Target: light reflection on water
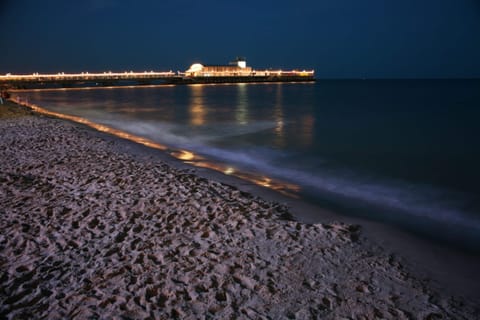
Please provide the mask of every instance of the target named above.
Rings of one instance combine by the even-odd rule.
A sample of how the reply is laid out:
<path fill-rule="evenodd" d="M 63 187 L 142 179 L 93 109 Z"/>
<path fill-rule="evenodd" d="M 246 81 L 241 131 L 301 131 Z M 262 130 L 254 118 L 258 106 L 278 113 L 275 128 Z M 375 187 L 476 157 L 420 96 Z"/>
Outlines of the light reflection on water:
<path fill-rule="evenodd" d="M 247 84 L 243 83 L 239 83 L 241 84 L 237 84 L 237 103 L 236 107 L 235 118 L 238 124 L 243 125 L 247 124 L 248 122 L 248 112 L 249 107 L 247 89 Z"/>
<path fill-rule="evenodd" d="M 285 121 L 284 116 L 282 99 L 283 95 L 282 88 L 282 84 L 278 84 L 276 90 L 275 102 L 274 113 L 274 117 L 276 125 L 275 130 L 275 138 L 274 142 L 276 146 L 280 148 L 284 147 L 286 142 L 284 135 L 284 125 Z"/>
<path fill-rule="evenodd" d="M 193 131 L 188 132 L 188 128 L 179 128 L 189 138 L 199 132 L 209 133 L 220 130 L 228 136 L 242 135 L 237 141 L 247 138 L 246 134 L 253 133 L 257 127 L 271 130 L 265 132 L 259 142 L 266 146 L 281 149 L 296 145 L 307 148 L 314 144 L 315 116 L 311 107 L 291 110 L 296 101 L 285 101 L 284 84 L 202 84 L 182 86 L 155 86 L 57 89 L 35 90 L 28 90 L 21 92 L 22 96 L 28 95 L 34 103 L 40 104 L 49 110 L 78 116 L 98 122 L 104 119 L 114 119 L 131 122 L 141 120 L 154 121 L 171 124 L 192 126 Z"/>
<path fill-rule="evenodd" d="M 247 174 L 245 169 L 239 170 L 225 159 L 215 163 L 198 154 L 206 151 L 200 147 L 192 150 L 185 146 L 179 146 L 165 137 L 170 135 L 182 143 L 186 141 L 210 141 L 214 144 L 218 142 L 229 150 L 235 150 L 257 144 L 282 149 L 292 142 L 301 147 L 308 147 L 313 143 L 314 125 L 313 115 L 305 114 L 305 110 L 294 114 L 285 112 L 283 88 L 285 84 L 199 84 L 184 86 L 153 86 L 55 89 L 51 90 L 27 90 L 21 92 L 22 96 L 29 95 L 34 102 L 38 101 L 48 109 L 30 105 L 37 111 L 84 124 L 94 128 L 156 149 L 165 150 L 178 159 L 201 167 L 205 167 L 238 177 L 281 192 L 292 195 L 301 189 L 296 185 L 271 179 L 262 173 L 257 175 Z M 256 157 L 256 150 L 252 149 L 252 157 Z M 257 138 L 257 132 L 261 132 L 261 138 Z"/>
<path fill-rule="evenodd" d="M 301 188 L 297 185 L 285 182 L 265 176 L 236 170 L 234 167 L 211 161 L 191 151 L 171 148 L 146 138 L 94 122 L 82 117 L 65 114 L 47 110 L 35 104 L 13 98 L 16 103 L 29 107 L 38 113 L 64 119 L 86 125 L 99 131 L 107 133 L 115 136 L 124 139 L 155 149 L 161 150 L 166 152 L 173 157 L 186 163 L 201 168 L 206 168 L 224 173 L 225 174 L 234 176 L 243 180 L 248 181 L 257 185 L 274 190 L 289 197 L 298 198 Z"/>
<path fill-rule="evenodd" d="M 362 214 L 409 225 L 418 225 L 420 219 L 437 221 L 456 232 L 463 233 L 464 229 L 455 230 L 450 222 L 460 221 L 466 225 L 478 225 L 479 208 L 478 201 L 480 173 L 480 153 L 478 147 L 479 127 L 475 119 L 479 119 L 480 85 L 479 80 L 437 81 L 383 81 L 320 81 L 315 84 L 275 84 L 168 86 L 104 89 L 81 89 L 49 91 L 23 91 L 21 95 L 50 110 L 63 114 L 71 114 L 138 137 L 145 145 L 164 144 L 167 152 L 174 152 L 173 157 L 200 167 L 206 167 L 228 174 L 240 176 L 239 170 L 262 174 L 242 178 L 270 188 L 298 194 L 302 185 L 301 194 L 342 205 L 347 198 L 352 207 L 363 206 L 367 209 Z M 285 181 L 278 184 L 269 177 Z"/>
<path fill-rule="evenodd" d="M 203 85 L 189 85 L 190 93 L 190 103 L 189 107 L 190 119 L 190 123 L 194 126 L 200 126 L 205 124 L 205 119 L 207 116 L 207 111 L 204 102 L 203 89 Z"/>

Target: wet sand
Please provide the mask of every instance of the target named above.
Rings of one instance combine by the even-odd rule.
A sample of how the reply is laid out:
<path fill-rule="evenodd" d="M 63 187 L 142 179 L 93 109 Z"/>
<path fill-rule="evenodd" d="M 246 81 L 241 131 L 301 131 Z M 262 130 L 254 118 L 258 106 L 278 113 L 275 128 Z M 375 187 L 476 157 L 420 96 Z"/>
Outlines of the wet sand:
<path fill-rule="evenodd" d="M 325 214 L 329 222 L 308 224 L 292 220 L 292 213 L 285 205 L 261 198 L 224 183 L 198 175 L 196 170 L 168 161 L 157 152 L 139 152 L 142 148 L 120 139 L 96 132 L 89 128 L 66 121 L 32 114 L 26 108 L 15 113 L 15 106 L 9 105 L 15 115 L 0 116 L 0 129 L 0 316 L 8 318 L 105 318 L 158 319 L 173 318 L 192 319 L 213 318 L 278 319 L 285 318 L 308 319 L 474 319 L 480 310 L 474 302 L 434 288 L 407 269 L 402 261 L 364 238 L 360 226 L 335 221 L 339 216 Z"/>

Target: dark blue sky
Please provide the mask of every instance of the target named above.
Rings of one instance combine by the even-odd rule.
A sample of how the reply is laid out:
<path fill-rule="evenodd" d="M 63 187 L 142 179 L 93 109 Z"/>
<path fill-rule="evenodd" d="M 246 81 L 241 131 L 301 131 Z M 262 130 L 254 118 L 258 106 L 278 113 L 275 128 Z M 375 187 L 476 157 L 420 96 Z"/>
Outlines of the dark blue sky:
<path fill-rule="evenodd" d="M 0 25 L 2 44 L 0 48 L 0 73 L 103 71 L 185 70 L 191 63 L 224 64 L 238 55 L 246 56 L 248 64 L 256 68 L 314 68 L 318 78 L 366 77 L 371 78 L 480 77 L 480 0 L 317 0 L 307 1 L 279 0 L 275 1 L 179 0 L 144 1 L 138 0 L 90 0 L 80 1 L 2 0 L 0 4 Z"/>

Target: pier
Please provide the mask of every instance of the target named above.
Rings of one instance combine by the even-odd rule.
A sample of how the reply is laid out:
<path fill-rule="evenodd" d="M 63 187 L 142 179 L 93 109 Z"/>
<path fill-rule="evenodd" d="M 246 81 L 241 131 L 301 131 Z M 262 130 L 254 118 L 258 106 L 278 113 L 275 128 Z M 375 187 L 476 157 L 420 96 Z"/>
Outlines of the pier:
<path fill-rule="evenodd" d="M 180 72 L 176 73 L 172 72 L 155 72 L 135 72 L 115 73 L 111 72 L 99 73 L 89 73 L 69 74 L 65 73 L 53 74 L 45 74 L 17 75 L 10 74 L 4 75 L 0 75 L 0 87 L 16 89 L 57 87 L 81 87 L 104 86 L 137 85 L 160 84 L 184 84 L 207 83 L 230 83 L 273 82 L 288 82 L 315 81 L 312 71 L 306 72 L 264 71 L 246 75 L 194 76 L 186 75 Z"/>
<path fill-rule="evenodd" d="M 298 82 L 315 81 L 314 70 L 292 70 L 288 71 L 280 70 L 255 70 L 250 67 L 247 67 L 244 58 L 237 58 L 237 60 L 227 65 L 202 65 L 197 63 L 192 65 L 187 71 L 183 72 L 177 71 L 158 72 L 154 71 L 134 72 L 133 71 L 92 73 L 87 72 L 77 73 L 66 73 L 62 72 L 54 74 L 41 74 L 37 73 L 20 75 L 10 74 L 0 75 L 0 88 L 9 89 L 45 88 L 54 87 L 79 87 L 137 85 L 162 84 L 185 84 L 208 83 L 240 83 L 263 82 Z"/>
<path fill-rule="evenodd" d="M 134 72 L 133 71 L 120 73 L 116 72 L 90 73 L 86 72 L 78 73 L 71 73 L 43 74 L 35 73 L 28 75 L 16 75 L 12 74 L 0 75 L 0 87 L 21 89 L 22 88 L 49 87 L 93 86 L 121 85 L 122 83 L 139 84 L 151 84 L 157 82 L 168 83 L 179 75 L 171 71 L 167 72 L 156 72 L 152 71 L 148 72 Z"/>

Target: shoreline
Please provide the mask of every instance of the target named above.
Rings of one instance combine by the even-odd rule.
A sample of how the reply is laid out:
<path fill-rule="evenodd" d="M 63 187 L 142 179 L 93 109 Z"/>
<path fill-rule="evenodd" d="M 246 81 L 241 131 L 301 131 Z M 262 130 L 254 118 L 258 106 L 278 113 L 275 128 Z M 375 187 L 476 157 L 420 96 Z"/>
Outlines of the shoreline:
<path fill-rule="evenodd" d="M 475 284 L 480 282 L 480 275 L 477 271 L 480 267 L 480 257 L 477 253 L 453 246 L 446 242 L 439 242 L 411 232 L 385 222 L 375 221 L 338 212 L 300 198 L 289 196 L 288 188 L 278 189 L 262 186 L 259 179 L 253 179 L 248 175 L 238 176 L 227 174 L 222 166 L 197 166 L 189 161 L 185 161 L 181 154 L 192 154 L 186 150 L 177 150 L 146 140 L 125 133 L 107 130 L 104 126 L 97 127 L 94 123 L 86 122 L 82 118 L 68 116 L 63 119 L 92 130 L 92 134 L 97 134 L 102 138 L 119 140 L 125 142 L 132 154 L 147 154 L 157 158 L 176 168 L 193 170 L 195 174 L 207 179 L 212 179 L 235 187 L 244 192 L 257 195 L 269 201 L 286 204 L 293 218 L 300 222 L 310 224 L 339 221 L 362 226 L 363 241 L 371 242 L 371 246 L 382 246 L 385 251 L 408 264 L 411 270 L 415 270 L 421 278 L 434 283 L 438 290 L 452 290 L 452 294 L 471 297 L 480 303 L 480 288 Z M 52 113 L 46 115 L 56 118 L 58 114 Z M 31 110 L 28 104 L 20 107 Z M 383 246 L 383 242 L 389 245 Z"/>
<path fill-rule="evenodd" d="M 430 296 L 429 300 L 443 302 L 433 305 L 440 306 L 440 312 L 455 312 L 448 316 L 459 316 L 464 312 L 473 312 L 472 309 L 461 311 L 456 309 L 456 307 L 449 304 L 447 296 L 453 294 L 461 296 L 467 296 L 465 300 L 473 302 L 472 306 L 479 301 L 478 296 L 474 296 L 473 292 L 475 288 L 471 281 L 468 291 L 460 281 L 455 281 L 460 288 L 455 288 L 453 279 L 447 277 L 443 283 L 437 283 L 438 279 L 449 274 L 452 270 L 458 273 L 459 265 L 443 265 L 439 273 L 435 275 L 429 274 L 432 270 L 422 271 L 421 262 L 423 258 L 425 263 L 429 263 L 433 265 L 439 261 L 430 261 L 432 257 L 438 257 L 439 252 L 444 255 L 444 258 L 440 259 L 441 263 L 447 263 L 452 256 L 457 256 L 457 263 L 466 264 L 468 260 L 461 254 L 449 253 L 453 255 L 446 255 L 447 259 L 445 257 L 445 252 L 440 252 L 444 248 L 430 244 L 424 244 L 422 251 L 428 252 L 433 248 L 431 256 L 419 257 L 421 253 L 416 251 L 418 243 L 413 237 L 394 230 L 387 226 L 359 219 L 344 216 L 340 216 L 336 213 L 327 211 L 299 200 L 289 199 L 270 190 L 263 189 L 251 183 L 240 180 L 234 177 L 229 176 L 203 168 L 192 167 L 171 157 L 160 150 L 155 150 L 97 131 L 80 124 L 37 115 L 32 117 L 28 116 L 26 118 L 33 118 L 32 123 L 38 122 L 52 130 L 57 130 L 63 131 L 57 128 L 70 128 L 75 134 L 78 133 L 87 141 L 90 139 L 97 141 L 102 145 L 102 150 L 96 150 L 117 156 L 131 158 L 133 163 L 138 160 L 141 166 L 147 163 L 163 163 L 170 167 L 170 170 L 176 171 L 176 179 L 179 175 L 192 175 L 198 178 L 191 178 L 198 182 L 190 183 L 197 186 L 199 182 L 194 179 L 204 179 L 210 183 L 213 181 L 218 181 L 229 190 L 228 194 L 236 192 L 231 190 L 239 190 L 241 194 L 238 194 L 240 200 L 232 200 L 236 203 L 243 201 L 253 201 L 245 195 L 250 194 L 256 196 L 250 196 L 262 203 L 270 203 L 270 207 L 267 211 L 277 207 L 271 203 L 282 203 L 288 206 L 288 211 L 298 222 L 294 221 L 290 222 L 276 218 L 270 217 L 264 221 L 262 216 L 259 218 L 265 226 L 259 226 L 259 233 L 271 223 L 275 226 L 272 230 L 278 230 L 279 234 L 283 233 L 280 231 L 290 227 L 300 228 L 297 236 L 300 240 L 291 240 L 292 246 L 298 245 L 299 241 L 304 243 L 305 254 L 311 254 L 312 261 L 318 261 L 312 264 L 317 268 L 323 270 L 323 276 L 328 273 L 328 266 L 338 265 L 339 261 L 343 261 L 354 264 L 358 264 L 359 268 L 366 266 L 362 273 L 356 273 L 357 277 L 356 281 L 357 289 L 353 288 L 353 292 L 349 292 L 346 287 L 342 291 L 337 288 L 342 294 L 337 293 L 323 294 L 326 300 L 318 304 L 317 307 L 317 312 L 321 312 L 327 317 L 339 316 L 345 314 L 347 307 L 359 311 L 355 314 L 373 315 L 375 312 L 376 304 L 385 306 L 392 305 L 401 311 L 406 306 L 403 298 L 397 298 L 401 302 L 390 301 L 388 296 L 383 294 L 386 289 L 380 284 L 373 282 L 368 285 L 364 284 L 365 280 L 359 280 L 358 277 L 365 278 L 368 270 L 367 265 L 354 251 L 357 250 L 364 254 L 370 254 L 375 262 L 384 267 L 384 271 L 380 271 L 372 277 L 376 279 L 387 277 L 391 284 L 393 291 L 398 291 L 403 285 L 408 288 L 407 292 L 413 293 L 416 295 L 425 295 Z M 336 259 L 326 259 L 326 254 L 317 257 L 318 251 L 311 247 L 315 242 L 318 246 L 319 241 L 325 247 L 335 248 L 339 253 Z M 412 308 L 426 317 L 430 314 L 434 314 L 436 312 L 424 313 L 433 308 L 431 302 L 417 301 Z M 341 275 L 330 275 L 331 278 L 327 277 L 326 284 L 330 282 L 335 283 L 341 287 L 341 283 L 347 283 L 350 275 L 344 270 L 339 272 Z M 309 290 L 318 295 L 319 289 L 311 288 L 315 285 L 306 285 L 305 288 L 300 288 L 289 296 L 287 301 L 299 296 L 298 294 L 305 294 L 305 290 Z M 283 311 L 297 309 L 304 310 L 304 306 L 300 302 L 296 304 L 291 303 L 283 307 Z M 365 294 L 368 290 L 370 294 L 368 298 L 361 294 L 362 303 L 353 306 L 350 298 L 360 298 L 357 295 L 361 293 Z M 426 293 L 430 288 L 439 291 L 446 289 L 449 291 L 442 296 L 437 293 Z M 395 318 L 394 314 L 388 315 L 388 308 L 384 310 L 376 308 L 387 318 Z M 287 272 L 286 277 L 291 279 L 277 280 L 292 284 L 292 279 L 293 275 Z M 420 274 L 420 278 L 425 277 L 438 278 L 431 283 L 418 278 Z M 240 287 L 249 290 L 249 285 L 245 283 L 239 278 Z M 360 224 L 362 227 L 359 235 L 356 228 L 351 227 L 351 224 Z M 405 258 L 399 258 L 398 256 L 390 254 L 389 251 L 397 251 Z M 256 305 L 255 310 L 261 310 L 262 303 L 255 303 L 247 299 L 247 300 Z M 72 137 L 59 137 L 60 143 L 64 140 L 68 141 Z M 281 297 L 270 293 L 269 297 L 279 299 L 283 301 Z M 310 270 L 305 272 L 306 275 L 318 275 Z M 275 309 L 276 315 L 283 315 L 282 310 Z M 331 223 L 338 220 L 345 221 L 348 225 L 341 223 Z M 280 250 L 278 247 L 267 249 L 275 252 Z M 97 149 L 97 147 L 79 146 L 83 148 Z M 241 249 L 238 253 L 245 259 L 244 253 Z M 290 257 L 300 257 L 289 251 Z M 335 297 L 342 296 L 341 303 L 337 301 Z M 238 301 L 237 297 L 230 300 L 225 297 L 226 301 Z M 8 121 L 18 121 L 17 125 L 25 120 L 17 120 L 13 119 Z M 250 223 L 255 223 L 257 218 L 251 220 L 247 217 Z M 294 266 L 298 262 L 289 260 Z M 408 273 L 405 275 L 404 267 L 407 267 Z M 423 289 L 416 291 L 416 285 Z M 337 238 L 332 243 L 330 237 Z M 242 244 L 248 243 L 254 240 L 250 239 Z M 249 228 L 241 229 L 247 233 Z M 46 132 L 44 136 L 48 137 L 50 133 Z M 282 213 L 286 213 L 285 209 L 281 209 Z M 2 261 L 2 271 L 4 267 L 4 261 Z M 248 270 L 251 272 L 255 274 L 255 270 Z M 464 279 L 464 284 L 470 283 Z M 382 242 L 383 250 L 379 247 Z M 52 174 L 59 174 L 53 170 Z M 393 275 L 393 278 L 389 275 L 390 271 Z M 401 280 L 394 280 L 395 276 Z M 466 259 L 465 261 L 459 261 L 459 259 Z M 360 241 L 355 240 L 360 236 Z M 470 275 L 470 271 L 464 274 Z M 256 289 L 255 285 L 250 289 Z M 232 296 L 236 290 L 232 290 Z M 266 199 L 264 202 L 259 198 Z M 29 125 L 23 123 L 24 127 Z M 264 241 L 259 243 L 265 245 Z M 304 269 L 306 265 L 301 264 Z M 41 179 L 48 179 L 46 176 Z M 237 263 L 242 262 L 241 258 Z M 416 283 L 413 286 L 409 283 Z M 48 161 L 44 164 L 48 166 Z M 91 164 L 93 169 L 95 164 Z M 254 237 L 255 241 L 260 241 Z M 256 277 L 261 277 L 257 273 Z M 396 315 L 400 315 L 398 310 Z M 410 256 L 406 253 L 411 252 Z M 309 262 L 305 259 L 304 263 Z M 354 272 L 354 269 L 348 272 Z M 259 284 L 263 281 L 257 281 Z M 324 306 L 319 308 L 318 305 Z M 175 203 L 175 199 L 171 199 Z M 87 215 L 87 219 L 91 218 Z M 343 278 L 343 282 L 339 280 Z M 2 308 L 2 312 L 6 311 Z"/>
<path fill-rule="evenodd" d="M 279 203 L 287 207 L 292 218 L 301 223 L 310 224 L 339 222 L 351 225 L 360 226 L 360 238 L 369 249 L 389 255 L 399 260 L 417 277 L 428 283 L 438 292 L 443 291 L 453 295 L 462 296 L 475 301 L 480 305 L 480 275 L 478 271 L 480 267 L 480 256 L 470 251 L 461 250 L 446 243 L 440 243 L 386 223 L 349 215 L 331 210 L 299 198 L 293 198 L 279 192 L 213 169 L 196 167 L 188 164 L 160 150 L 153 150 L 145 146 L 138 145 L 131 141 L 127 141 L 134 153 L 152 154 L 168 164 L 176 168 L 191 170 L 198 176 L 237 188 L 241 191 L 275 203 Z"/>

